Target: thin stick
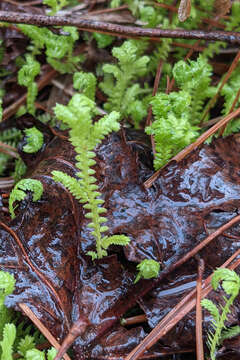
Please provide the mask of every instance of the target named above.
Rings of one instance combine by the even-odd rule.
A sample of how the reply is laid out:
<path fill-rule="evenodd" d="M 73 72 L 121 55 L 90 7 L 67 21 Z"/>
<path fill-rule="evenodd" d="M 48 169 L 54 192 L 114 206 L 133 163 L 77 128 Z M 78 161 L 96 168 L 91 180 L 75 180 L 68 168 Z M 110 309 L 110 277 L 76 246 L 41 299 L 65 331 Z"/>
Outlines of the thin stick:
<path fill-rule="evenodd" d="M 232 104 L 231 108 L 228 113 L 231 113 L 234 109 L 239 99 L 240 95 L 240 89 L 239 89 Z M 221 128 L 219 132 L 219 136 L 223 136 L 224 132 L 226 128 L 227 124 L 225 125 Z"/>
<path fill-rule="evenodd" d="M 155 79 L 154 84 L 152 95 L 155 96 L 157 92 L 158 89 L 161 76 L 163 64 L 163 60 L 160 60 L 159 64 L 158 65 L 157 71 Z M 151 119 L 152 115 L 152 106 L 150 105 L 149 107 L 148 114 L 146 122 L 146 126 L 150 126 L 152 123 Z M 154 156 L 156 153 L 156 151 L 154 137 L 153 135 L 150 136 L 151 140 L 152 149 Z"/>
<path fill-rule="evenodd" d="M 236 55 L 223 80 L 217 92 L 213 98 L 210 101 L 203 115 L 203 117 L 201 121 L 203 123 L 208 113 L 211 108 L 215 103 L 223 87 L 226 83 L 230 77 L 232 73 L 237 66 L 240 58 L 240 51 L 238 51 L 237 55 Z"/>
<path fill-rule="evenodd" d="M 199 257 L 198 264 L 198 274 L 196 290 L 196 323 L 195 327 L 196 337 L 196 350 L 197 360 L 204 360 L 203 340 L 202 331 L 202 312 L 201 301 L 202 281 L 204 269 L 204 260 L 200 258 Z"/>
<path fill-rule="evenodd" d="M 13 147 L 0 141 L 0 154 L 1 152 L 9 155 L 15 158 L 19 158 L 19 156 L 17 152 L 16 148 Z"/>
<path fill-rule="evenodd" d="M 14 12 L 0 11 L 0 21 L 12 23 L 17 23 L 30 24 L 40 26 L 75 26 L 84 31 L 104 31 L 110 34 L 118 36 L 125 35 L 144 37 L 159 38 L 163 37 L 168 38 L 175 38 L 192 39 L 205 40 L 224 41 L 236 44 L 240 44 L 240 32 L 216 31 L 190 30 L 180 29 L 171 29 L 149 28 L 142 28 L 135 26 L 128 26 L 85 19 L 67 17 L 38 15 L 34 14 L 18 13 Z"/>
<path fill-rule="evenodd" d="M 9 189 L 13 187 L 14 183 L 14 179 L 11 177 L 7 177 L 9 178 L 1 178 L 0 181 L 0 188 L 1 190 L 5 189 Z"/>
<path fill-rule="evenodd" d="M 124 318 L 121 320 L 121 324 L 122 326 L 126 326 L 140 323 L 146 322 L 147 318 L 145 314 L 141 314 L 143 315 L 139 315 L 127 318 Z"/>
<path fill-rule="evenodd" d="M 186 156 L 203 143 L 207 140 L 207 138 L 214 134 L 219 129 L 226 124 L 232 119 L 240 114 L 240 108 L 238 108 L 238 109 L 224 117 L 204 133 L 193 143 L 188 146 L 181 151 L 168 162 L 165 166 L 154 173 L 144 184 L 145 188 L 150 188 L 155 180 L 157 179 L 162 169 L 167 166 L 170 162 L 174 160 L 178 162 L 185 158 Z"/>
<path fill-rule="evenodd" d="M 19 307 L 24 313 L 34 324 L 46 338 L 49 342 L 57 351 L 60 349 L 60 345 L 55 338 L 43 324 L 36 316 L 33 312 L 27 305 L 23 303 L 19 303 L 18 305 Z M 64 354 L 63 357 L 66 360 L 71 360 L 69 356 L 66 354 Z"/>
<path fill-rule="evenodd" d="M 196 289 L 194 289 L 179 302 L 159 323 L 144 339 L 137 347 L 130 352 L 130 354 L 123 360 L 136 360 L 147 350 L 153 346 L 156 342 L 173 328 L 182 318 L 196 306 Z M 211 285 L 211 281 L 212 275 L 204 281 L 202 294 L 202 298 L 208 295 L 208 294 L 212 289 Z M 222 268 L 227 267 L 240 253 L 240 249 L 232 255 L 221 267 Z M 228 268 L 235 269 L 240 263 L 240 259 L 238 259 Z"/>

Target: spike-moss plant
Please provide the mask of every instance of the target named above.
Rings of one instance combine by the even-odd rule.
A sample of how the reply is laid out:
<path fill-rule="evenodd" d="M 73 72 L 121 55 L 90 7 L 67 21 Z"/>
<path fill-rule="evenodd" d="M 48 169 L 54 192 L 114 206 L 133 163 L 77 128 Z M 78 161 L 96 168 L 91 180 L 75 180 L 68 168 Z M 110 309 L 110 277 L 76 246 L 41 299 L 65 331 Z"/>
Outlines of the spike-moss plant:
<path fill-rule="evenodd" d="M 55 113 L 58 119 L 62 121 L 70 127 L 69 136 L 70 134 L 70 141 L 74 147 L 77 154 L 76 159 L 77 160 L 76 167 L 80 170 L 77 174 L 78 178 L 74 178 L 60 171 L 53 171 L 52 174 L 54 180 L 63 184 L 73 195 L 79 202 L 84 204 L 83 207 L 88 211 L 85 215 L 87 219 L 91 219 L 91 222 L 87 226 L 94 230 L 91 231 L 96 243 L 96 251 L 89 251 L 88 254 L 94 259 L 100 259 L 107 254 L 108 247 L 113 244 L 118 245 L 127 245 L 130 240 L 127 236 L 123 235 L 104 236 L 103 233 L 107 231 L 109 227 L 102 225 L 108 220 L 101 215 L 107 211 L 103 206 L 104 200 L 101 199 L 101 194 L 96 183 L 95 172 L 92 167 L 96 163 L 94 159 L 95 155 L 94 149 L 102 140 L 107 135 L 114 131 L 118 131 L 120 127 L 118 120 L 120 114 L 114 111 L 94 123 L 92 118 L 96 113 L 95 103 L 84 95 L 80 94 L 76 94 L 72 98 L 67 106 L 57 104 L 55 108 Z"/>
<path fill-rule="evenodd" d="M 220 343 L 222 339 L 222 333 L 224 329 L 226 329 L 225 324 L 224 324 L 228 317 L 231 312 L 231 307 L 235 299 L 238 295 L 240 291 L 240 277 L 234 271 L 224 268 L 220 268 L 214 271 L 211 282 L 213 289 L 216 291 L 221 281 L 221 285 L 227 296 L 222 297 L 225 303 L 224 307 L 220 304 L 221 314 L 218 308 L 211 300 L 207 299 L 203 299 L 201 302 L 202 306 L 210 313 L 213 318 L 212 323 L 212 329 L 208 333 L 208 344 L 210 351 L 211 360 L 215 360 L 217 347 Z M 225 330 L 224 334 L 224 338 L 229 337 L 236 333 L 239 328 L 234 327 L 234 331 L 230 327 L 229 332 Z"/>

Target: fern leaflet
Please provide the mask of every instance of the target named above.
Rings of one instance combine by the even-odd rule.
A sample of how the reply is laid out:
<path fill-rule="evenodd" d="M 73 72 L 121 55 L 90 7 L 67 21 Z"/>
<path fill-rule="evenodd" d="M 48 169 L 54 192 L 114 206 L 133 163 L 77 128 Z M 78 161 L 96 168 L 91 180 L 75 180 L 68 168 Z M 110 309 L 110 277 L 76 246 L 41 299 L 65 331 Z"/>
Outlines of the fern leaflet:
<path fill-rule="evenodd" d="M 17 207 L 13 207 L 14 202 L 17 201 L 23 201 L 26 196 L 25 190 L 26 191 L 32 191 L 33 193 L 33 202 L 37 201 L 41 198 L 43 191 L 43 187 L 42 183 L 38 180 L 32 179 L 22 179 L 17 183 L 13 189 L 10 194 L 9 201 L 9 208 L 10 214 L 13 220 L 15 218 L 15 214 L 14 212 L 16 208 Z"/>
<path fill-rule="evenodd" d="M 27 144 L 23 146 L 23 151 L 27 153 L 34 153 L 40 150 L 43 144 L 44 137 L 42 133 L 35 127 L 34 127 L 24 130 L 24 132 L 26 136 L 26 140 Z"/>

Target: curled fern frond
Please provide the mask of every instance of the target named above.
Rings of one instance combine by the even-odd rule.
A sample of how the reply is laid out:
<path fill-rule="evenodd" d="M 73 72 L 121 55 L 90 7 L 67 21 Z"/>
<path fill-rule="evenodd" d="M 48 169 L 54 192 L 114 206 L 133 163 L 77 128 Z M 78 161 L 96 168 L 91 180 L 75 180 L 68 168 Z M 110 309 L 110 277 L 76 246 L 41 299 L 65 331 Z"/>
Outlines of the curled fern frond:
<path fill-rule="evenodd" d="M 34 153 L 40 150 L 43 144 L 44 138 L 43 134 L 35 127 L 34 127 L 23 130 L 26 136 L 26 138 L 27 144 L 23 146 L 23 151 L 27 153 Z"/>
<path fill-rule="evenodd" d="M 238 295 L 240 290 L 240 277 L 233 271 L 226 268 L 220 268 L 216 270 L 215 269 L 212 279 L 211 283 L 214 290 L 218 290 L 217 289 L 220 283 L 223 289 L 228 296 L 229 297 L 223 296 L 225 304 L 224 306 L 220 305 L 221 315 L 217 306 L 211 301 L 204 298 L 201 302 L 202 306 L 208 310 L 213 317 L 212 327 L 214 331 L 214 334 L 211 330 L 208 334 L 208 344 L 210 351 L 211 360 L 216 360 L 216 355 L 215 355 L 217 347 L 220 343 L 222 336 L 221 337 L 222 332 L 225 327 L 225 322 L 227 319 L 228 315 L 231 311 L 230 307 L 233 303 L 235 299 Z"/>
<path fill-rule="evenodd" d="M 75 89 L 82 91 L 83 94 L 88 97 L 92 100 L 94 101 L 95 97 L 96 87 L 96 78 L 93 73 L 75 72 L 73 78 L 73 85 Z"/>
<path fill-rule="evenodd" d="M 216 290 L 219 285 L 221 280 L 221 285 L 227 295 L 234 296 L 235 298 L 238 294 L 240 290 L 240 277 L 233 271 L 229 269 L 225 268 L 220 268 L 216 270 L 215 270 L 211 281 L 213 289 Z"/>
<path fill-rule="evenodd" d="M 138 274 L 134 282 L 135 283 L 139 281 L 141 277 L 142 278 L 147 279 L 153 278 L 158 276 L 160 269 L 160 263 L 152 259 L 144 259 L 141 263 L 137 265 Z"/>
<path fill-rule="evenodd" d="M 25 191 L 29 191 L 33 192 L 33 202 L 37 201 L 41 198 L 43 191 L 43 187 L 42 183 L 38 180 L 32 179 L 22 179 L 17 183 L 13 189 L 10 194 L 9 201 L 9 208 L 10 214 L 13 220 L 15 218 L 15 214 L 14 212 L 17 206 L 13 207 L 15 201 L 23 201 L 26 196 L 26 195 Z"/>

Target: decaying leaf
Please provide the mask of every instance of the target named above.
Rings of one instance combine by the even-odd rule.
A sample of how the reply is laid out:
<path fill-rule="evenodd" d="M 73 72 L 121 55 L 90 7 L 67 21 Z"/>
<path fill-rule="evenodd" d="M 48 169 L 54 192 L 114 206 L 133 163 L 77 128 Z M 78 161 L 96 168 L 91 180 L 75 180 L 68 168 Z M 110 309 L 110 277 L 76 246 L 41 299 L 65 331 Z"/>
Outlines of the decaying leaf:
<path fill-rule="evenodd" d="M 161 263 L 161 269 L 167 273 L 167 269 L 206 237 L 212 231 L 235 216 L 240 206 L 240 163 L 239 156 L 240 144 L 237 136 L 214 140 L 211 146 L 205 145 L 180 163 L 170 163 L 163 171 L 152 187 L 147 191 L 143 186 L 143 182 L 153 174 L 150 146 L 146 144 L 144 134 L 127 130 L 124 137 L 120 133 L 111 135 L 98 146 L 95 166 L 96 174 L 108 214 L 109 235 L 125 234 L 131 238 L 131 244 L 122 249 L 112 247 L 112 255 L 93 263 L 87 252 L 95 249 L 95 243 L 90 233 L 82 207 L 63 186 L 54 182 L 51 177 L 52 170 L 62 170 L 72 176 L 76 175 L 74 150 L 69 142 L 57 137 L 51 140 L 40 157 L 35 159 L 35 169 L 28 169 L 28 176 L 40 180 L 44 187 L 43 197 L 36 203 L 31 201 L 31 194 L 22 202 L 16 211 L 17 217 L 9 224 L 0 226 L 0 268 L 14 274 L 16 281 L 16 290 L 7 300 L 8 306 L 17 308 L 20 302 L 28 305 L 36 315 L 61 342 L 75 321 L 81 319 L 84 324 L 81 335 L 74 344 L 75 359 L 102 359 L 113 358 L 122 359 L 145 336 L 142 329 L 128 331 L 116 325 L 117 320 L 142 297 L 141 306 L 147 315 L 150 327 L 154 325 L 164 314 L 166 310 L 158 308 L 159 301 L 171 303 L 164 292 L 178 286 L 179 294 L 183 294 L 189 284 L 195 281 L 196 265 L 194 259 L 188 262 L 183 273 L 181 269 L 176 275 L 176 281 L 169 277 L 154 291 L 146 294 L 146 288 L 151 289 L 156 284 L 155 280 L 140 280 L 138 284 L 133 284 L 136 274 L 134 263 L 138 263 L 145 258 L 151 258 Z M 239 232 L 239 224 L 228 232 L 220 236 L 200 252 L 205 261 L 207 274 L 220 265 L 239 247 L 236 237 Z M 194 318 L 189 326 L 184 324 L 184 337 L 189 338 L 194 324 Z M 166 338 L 165 345 L 171 347 L 170 340 Z M 33 159 L 29 156 L 29 164 L 33 165 Z M 28 164 L 28 155 L 24 159 Z M 153 299 L 149 306 L 149 297 Z M 129 341 L 126 345 L 126 339 L 129 335 Z M 114 330 L 110 331 L 114 323 Z"/>
<path fill-rule="evenodd" d="M 179 21 L 184 22 L 190 16 L 191 10 L 191 0 L 181 0 L 178 10 L 178 17 Z"/>
<path fill-rule="evenodd" d="M 231 0 L 215 0 L 214 6 L 216 13 L 217 16 L 223 16 L 228 13 L 231 8 L 232 3 Z"/>

